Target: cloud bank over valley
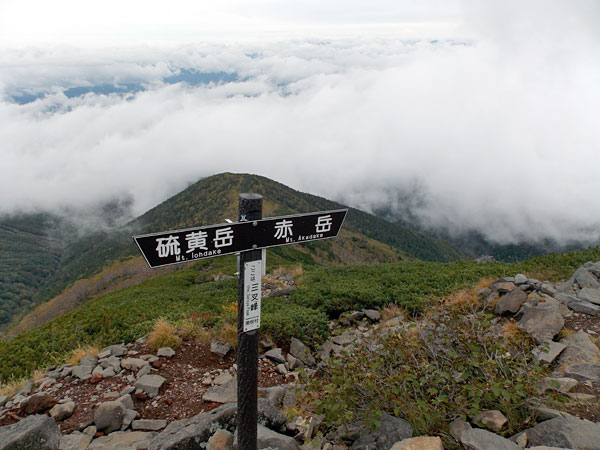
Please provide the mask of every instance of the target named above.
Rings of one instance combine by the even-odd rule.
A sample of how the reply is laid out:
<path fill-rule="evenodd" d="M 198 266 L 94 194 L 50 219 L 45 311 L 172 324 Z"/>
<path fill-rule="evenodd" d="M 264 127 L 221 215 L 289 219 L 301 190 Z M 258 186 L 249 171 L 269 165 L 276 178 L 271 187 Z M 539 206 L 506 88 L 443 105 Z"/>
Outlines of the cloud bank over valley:
<path fill-rule="evenodd" d="M 384 210 L 397 217 L 409 215 L 422 226 L 458 233 L 476 230 L 499 244 L 542 239 L 596 241 L 600 238 L 599 161 L 600 60 L 597 6 L 584 1 L 579 8 L 543 7 L 536 1 L 526 8 L 476 7 L 476 3 L 462 2 L 463 16 L 454 36 L 414 38 L 373 33 L 359 36 L 171 43 L 159 46 L 78 47 L 61 44 L 44 47 L 13 47 L 0 49 L 0 213 L 92 207 L 114 199 L 131 203 L 131 214 L 138 215 L 202 177 L 225 171 L 258 173 L 304 191 L 348 203 L 367 211 Z"/>

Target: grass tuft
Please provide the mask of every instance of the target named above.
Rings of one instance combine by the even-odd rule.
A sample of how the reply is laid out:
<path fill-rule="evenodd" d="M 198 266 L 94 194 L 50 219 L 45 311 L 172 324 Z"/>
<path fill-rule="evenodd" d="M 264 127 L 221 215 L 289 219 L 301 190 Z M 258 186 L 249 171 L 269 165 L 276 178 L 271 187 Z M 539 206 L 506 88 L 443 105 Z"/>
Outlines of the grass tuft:
<path fill-rule="evenodd" d="M 179 346 L 183 340 L 177 335 L 177 329 L 163 318 L 159 318 L 155 323 L 152 330 L 149 334 L 146 343 L 148 347 L 154 350 L 157 350 L 162 347 L 170 347 L 174 348 Z"/>
<path fill-rule="evenodd" d="M 78 347 L 74 349 L 70 356 L 66 362 L 69 364 L 74 366 L 79 364 L 79 363 L 85 356 L 98 354 L 99 350 L 97 347 L 88 345 L 88 346 L 81 347 L 79 344 Z"/>

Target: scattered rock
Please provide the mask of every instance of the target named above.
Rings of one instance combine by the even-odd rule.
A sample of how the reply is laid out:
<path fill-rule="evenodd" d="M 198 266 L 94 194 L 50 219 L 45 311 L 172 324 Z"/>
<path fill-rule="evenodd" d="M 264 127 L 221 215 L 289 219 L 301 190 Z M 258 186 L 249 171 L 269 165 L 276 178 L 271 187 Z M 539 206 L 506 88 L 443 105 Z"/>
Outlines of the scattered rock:
<path fill-rule="evenodd" d="M 588 363 L 581 363 L 568 366 L 562 370 L 565 376 L 574 378 L 578 380 L 587 381 L 600 381 L 600 364 Z"/>
<path fill-rule="evenodd" d="M 174 356 L 175 355 L 175 351 L 170 347 L 163 347 L 159 349 L 156 356 L 170 358 Z"/>
<path fill-rule="evenodd" d="M 493 431 L 497 432 L 503 429 L 508 423 L 508 419 L 500 411 L 496 410 L 489 410 L 487 411 L 483 411 L 473 418 L 473 422 L 478 425 L 480 425 Z"/>
<path fill-rule="evenodd" d="M 226 383 L 220 386 L 210 389 L 203 394 L 202 400 L 206 402 L 225 403 L 229 403 L 237 401 L 237 377 L 233 377 L 233 379 Z"/>
<path fill-rule="evenodd" d="M 233 430 L 235 426 L 236 404 L 230 403 L 216 408 L 206 413 L 199 414 L 191 418 L 171 422 L 160 434 L 153 439 L 152 443 L 148 446 L 149 450 L 169 450 L 191 448 L 199 448 L 199 444 L 206 442 L 214 433 L 217 429 L 221 428 Z"/>
<path fill-rule="evenodd" d="M 580 266 L 575 272 L 573 276 L 581 288 L 585 288 L 600 289 L 600 283 L 595 276 L 590 273 L 586 268 Z"/>
<path fill-rule="evenodd" d="M 126 413 L 126 409 L 121 402 L 117 400 L 117 401 L 104 402 L 99 405 L 94 414 L 94 423 L 98 431 L 102 431 L 106 433 L 110 433 L 117 430 L 120 430 L 124 418 Z"/>
<path fill-rule="evenodd" d="M 56 404 L 49 412 L 50 416 L 59 421 L 63 420 L 69 417 L 73 414 L 75 408 L 75 404 L 73 401 L 69 401 L 61 404 Z"/>
<path fill-rule="evenodd" d="M 291 340 L 289 353 L 310 367 L 314 367 L 316 363 L 315 359 L 311 354 L 307 346 L 297 339 L 293 338 Z"/>
<path fill-rule="evenodd" d="M 566 345 L 561 343 L 552 341 L 548 341 L 535 348 L 532 352 L 535 358 L 542 362 L 547 362 L 545 363 L 551 364 L 566 347 Z"/>
<path fill-rule="evenodd" d="M 564 366 L 582 362 L 594 362 L 600 360 L 600 350 L 591 340 L 588 334 L 581 330 L 576 333 L 569 335 L 559 341 L 563 344 L 567 346 L 560 355 L 557 360 L 558 364 Z"/>
<path fill-rule="evenodd" d="M 257 424 L 257 448 L 262 449 L 269 447 L 280 450 L 297 450 L 298 446 L 293 438 L 273 431 L 263 425 Z"/>
<path fill-rule="evenodd" d="M 444 448 L 441 439 L 438 437 L 431 437 L 422 436 L 418 437 L 405 439 L 401 441 L 396 443 L 392 446 L 390 450 L 444 450 Z"/>
<path fill-rule="evenodd" d="M 521 450 L 521 448 L 511 441 L 489 431 L 475 428 L 471 428 L 463 431 L 460 436 L 460 442 L 464 445 L 467 450 Z"/>
<path fill-rule="evenodd" d="M 600 289 L 596 289 L 588 288 L 587 287 L 582 289 L 581 290 L 578 294 L 577 297 L 585 301 L 599 305 L 600 305 Z"/>
<path fill-rule="evenodd" d="M 490 288 L 493 292 L 497 292 L 501 294 L 503 293 L 507 293 L 513 291 L 516 287 L 514 283 L 510 281 L 495 281 L 490 287 Z"/>
<path fill-rule="evenodd" d="M 31 415 L 14 424 L 0 427 L 0 450 L 58 450 L 61 436 L 60 430 L 54 419 L 45 415 Z"/>
<path fill-rule="evenodd" d="M 157 433 L 152 432 L 132 431 L 116 431 L 106 436 L 102 436 L 95 439 L 89 446 L 87 450 L 118 450 L 141 449 L 149 448 Z"/>
<path fill-rule="evenodd" d="M 218 429 L 208 441 L 206 448 L 206 450 L 228 450 L 233 449 L 234 435 L 228 431 L 223 429 Z"/>
<path fill-rule="evenodd" d="M 210 351 L 218 355 L 223 358 L 232 350 L 232 346 L 228 343 L 217 340 L 212 340 L 211 343 Z"/>
<path fill-rule="evenodd" d="M 396 442 L 412 437 L 413 432 L 412 428 L 408 422 L 402 419 L 383 413 L 379 420 L 381 425 L 372 432 L 367 428 L 362 428 L 359 436 L 352 448 L 356 450 L 367 450 L 377 448 L 384 448 L 388 449 L 393 446 Z"/>
<path fill-rule="evenodd" d="M 369 320 L 369 321 L 374 322 L 379 322 L 381 319 L 381 315 L 379 311 L 371 309 L 363 309 L 362 311 Z"/>
<path fill-rule="evenodd" d="M 551 304 L 541 303 L 536 306 L 532 306 L 525 308 L 524 314 L 517 324 L 518 328 L 530 334 L 538 343 L 542 343 L 546 341 L 551 341 L 554 336 L 561 330 L 564 325 L 564 319 L 557 304 Z"/>
<path fill-rule="evenodd" d="M 527 299 L 527 294 L 523 291 L 519 289 L 516 289 L 501 297 L 497 303 L 495 309 L 495 314 L 500 315 L 509 312 L 513 314 L 517 313 L 521 307 L 521 306 Z"/>
<path fill-rule="evenodd" d="M 35 394 L 21 402 L 20 407 L 22 413 L 28 415 L 33 414 L 37 414 L 45 411 L 53 407 L 58 402 L 55 398 L 48 394 L 42 394 Z"/>
<path fill-rule="evenodd" d="M 277 363 L 284 363 L 287 361 L 284 357 L 280 348 L 275 348 L 266 352 L 265 355 L 268 358 L 276 362 Z"/>
<path fill-rule="evenodd" d="M 143 375 L 135 384 L 135 389 L 140 389 L 144 392 L 150 395 L 158 395 L 160 388 L 166 380 L 165 378 L 159 375 Z"/>
<path fill-rule="evenodd" d="M 553 378 L 547 377 L 542 380 L 542 386 L 543 390 L 554 390 L 561 393 L 567 393 L 577 385 L 578 381 L 572 378 L 567 377 L 563 377 Z"/>
<path fill-rule="evenodd" d="M 586 450 L 598 449 L 600 440 L 600 425 L 589 421 L 571 417 L 556 417 L 556 418 L 542 422 L 534 427 L 527 430 L 528 442 L 529 446 L 543 445 Z"/>
<path fill-rule="evenodd" d="M 145 366 L 149 366 L 149 362 L 145 360 L 138 358 L 125 358 L 120 361 L 120 363 L 121 367 L 128 370 L 134 370 L 136 371 L 140 369 Z"/>
<path fill-rule="evenodd" d="M 223 372 L 216 376 L 214 380 L 213 381 L 215 385 L 220 386 L 229 382 L 233 379 L 233 376 L 227 371 L 223 371 Z"/>
<path fill-rule="evenodd" d="M 514 284 L 518 286 L 523 284 L 528 283 L 528 279 L 525 275 L 521 274 L 517 274 L 514 278 Z"/>
<path fill-rule="evenodd" d="M 166 420 L 138 419 L 140 420 L 133 420 L 131 426 L 133 430 L 150 431 L 158 431 L 166 427 L 167 423 Z"/>

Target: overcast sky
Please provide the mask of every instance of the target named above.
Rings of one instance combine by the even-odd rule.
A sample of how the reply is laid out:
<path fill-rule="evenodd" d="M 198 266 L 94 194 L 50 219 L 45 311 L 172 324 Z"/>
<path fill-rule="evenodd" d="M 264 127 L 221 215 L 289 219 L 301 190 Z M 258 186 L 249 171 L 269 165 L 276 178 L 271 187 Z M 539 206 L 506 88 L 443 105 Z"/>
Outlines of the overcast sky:
<path fill-rule="evenodd" d="M 137 215 L 202 177 L 224 171 L 259 173 L 305 191 L 368 209 L 387 206 L 398 213 L 409 207 L 423 224 L 459 232 L 474 229 L 501 243 L 543 238 L 593 240 L 600 236 L 600 26 L 600 2 L 590 0 L 569 1 L 358 1 L 231 0 L 214 2 L 133 0 L 96 3 L 77 1 L 0 0 L 0 212 L 90 206 L 115 198 L 132 198 Z M 235 81 L 192 86 L 165 82 L 183 69 L 236 75 Z M 128 82 L 144 88 L 138 93 L 68 97 L 66 89 L 103 85 L 125 86 Z M 15 99 L 23 93 L 41 98 L 21 105 Z"/>

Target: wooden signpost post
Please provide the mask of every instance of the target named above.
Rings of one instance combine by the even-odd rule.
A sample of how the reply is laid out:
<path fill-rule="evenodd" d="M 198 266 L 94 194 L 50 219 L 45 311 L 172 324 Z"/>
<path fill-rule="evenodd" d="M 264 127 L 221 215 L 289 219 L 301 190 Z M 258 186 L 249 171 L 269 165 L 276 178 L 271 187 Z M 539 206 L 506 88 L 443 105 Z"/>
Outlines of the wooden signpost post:
<path fill-rule="evenodd" d="M 238 308 L 237 385 L 237 419 L 238 449 L 243 450 L 257 450 L 257 399 L 258 377 L 258 330 L 260 326 L 261 282 L 263 264 L 261 252 L 265 248 L 337 237 L 347 213 L 345 209 L 262 219 L 262 195 L 244 192 L 239 197 L 239 217 L 237 222 L 134 236 L 135 241 L 149 266 L 155 268 L 239 252 Z"/>

